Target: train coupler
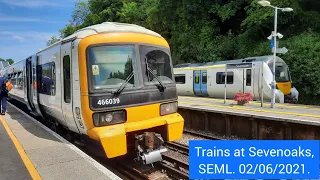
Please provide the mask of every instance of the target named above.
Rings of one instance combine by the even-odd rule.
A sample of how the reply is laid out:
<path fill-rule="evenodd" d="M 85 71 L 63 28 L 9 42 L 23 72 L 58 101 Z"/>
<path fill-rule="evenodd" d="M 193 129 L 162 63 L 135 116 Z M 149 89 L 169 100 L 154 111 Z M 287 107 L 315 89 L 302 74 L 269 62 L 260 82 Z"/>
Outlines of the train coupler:
<path fill-rule="evenodd" d="M 290 95 L 286 95 L 284 98 L 284 101 L 285 103 L 296 104 L 298 103 L 298 101 L 295 97 Z"/>
<path fill-rule="evenodd" d="M 137 152 L 137 160 L 140 161 L 142 160 L 143 164 L 151 164 L 153 167 L 152 163 L 162 161 L 162 157 L 161 153 L 163 153 L 167 151 L 167 149 L 162 146 L 164 142 L 163 139 L 160 134 L 159 134 L 152 132 L 145 132 L 144 134 L 135 136 L 136 139 L 135 144 L 135 148 Z"/>

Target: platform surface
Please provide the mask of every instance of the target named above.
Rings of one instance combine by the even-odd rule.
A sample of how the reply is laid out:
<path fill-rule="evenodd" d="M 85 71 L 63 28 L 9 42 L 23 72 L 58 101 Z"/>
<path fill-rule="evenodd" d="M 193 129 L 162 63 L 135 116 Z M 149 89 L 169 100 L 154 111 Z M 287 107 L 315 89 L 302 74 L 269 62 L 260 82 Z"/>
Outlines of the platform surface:
<path fill-rule="evenodd" d="M 179 103 L 178 101 L 179 108 L 194 109 L 194 110 L 207 111 L 233 115 L 250 117 L 289 122 L 296 123 L 313 125 L 320 126 L 320 107 L 316 106 L 301 105 L 287 104 L 282 104 L 276 103 L 276 108 L 270 108 L 270 102 L 263 102 L 263 107 L 261 107 L 261 102 L 254 101 L 242 106 L 237 105 L 235 100 L 226 100 L 226 103 L 224 105 L 224 99 L 220 99 L 204 97 L 179 96 Z"/>
<path fill-rule="evenodd" d="M 15 179 L 20 180 L 37 179 L 64 180 L 62 179 L 75 180 L 87 179 L 103 180 L 120 179 L 120 178 L 74 146 L 38 122 L 29 117 L 7 103 L 7 113 L 0 118 L 0 169 L 0 179 Z"/>
<path fill-rule="evenodd" d="M 2 123 L 0 123 L 0 175 L 0 179 L 19 179 L 30 180 L 32 179 L 27 169 L 27 168 L 21 158 L 17 149 L 11 139 Z"/>

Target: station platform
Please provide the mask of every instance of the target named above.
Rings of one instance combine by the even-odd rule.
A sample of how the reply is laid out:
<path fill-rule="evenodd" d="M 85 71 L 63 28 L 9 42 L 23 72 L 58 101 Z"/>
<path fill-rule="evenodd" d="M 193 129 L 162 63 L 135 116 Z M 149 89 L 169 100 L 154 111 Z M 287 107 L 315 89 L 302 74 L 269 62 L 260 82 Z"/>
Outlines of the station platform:
<path fill-rule="evenodd" d="M 109 180 L 122 179 L 100 164 L 76 147 L 31 117 L 9 103 L 7 105 L 7 114 L 0 116 L 0 179 L 21 180 L 36 179 L 34 180 L 45 179 L 60 179 L 77 180 L 84 179 Z"/>
<path fill-rule="evenodd" d="M 178 103 L 179 108 L 195 110 L 203 111 L 207 111 L 224 114 L 249 117 L 263 119 L 303 124 L 316 126 L 320 126 L 320 107 L 316 106 L 301 105 L 291 104 L 276 104 L 274 109 L 270 107 L 270 102 L 263 102 L 263 107 L 261 107 L 261 102 L 256 101 L 252 101 L 242 106 L 237 105 L 237 102 L 233 100 L 226 100 L 226 103 L 224 105 L 224 99 L 211 98 L 207 97 L 199 97 L 179 96 Z"/>

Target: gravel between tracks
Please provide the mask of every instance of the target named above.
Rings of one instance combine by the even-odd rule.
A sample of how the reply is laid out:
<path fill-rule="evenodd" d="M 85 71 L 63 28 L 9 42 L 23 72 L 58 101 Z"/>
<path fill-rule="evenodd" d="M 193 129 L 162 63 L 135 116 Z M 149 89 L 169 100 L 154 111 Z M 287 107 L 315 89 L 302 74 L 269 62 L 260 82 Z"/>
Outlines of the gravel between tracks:
<path fill-rule="evenodd" d="M 182 161 L 188 163 L 189 157 L 178 152 L 176 152 L 172 150 L 168 150 L 168 151 L 164 153 L 164 154 L 174 158 Z"/>
<path fill-rule="evenodd" d="M 207 139 L 197 136 L 187 133 L 184 133 L 181 139 L 174 141 L 181 144 L 186 145 L 188 146 L 189 144 L 189 140 L 205 140 Z"/>
<path fill-rule="evenodd" d="M 187 129 L 185 130 L 189 131 L 202 134 L 213 137 L 214 138 L 222 140 L 245 140 L 247 139 L 236 137 L 237 136 L 232 136 L 220 135 L 215 133 L 209 132 L 198 130 L 191 129 Z"/>
<path fill-rule="evenodd" d="M 224 136 L 215 134 L 210 132 L 206 132 L 198 130 L 194 130 L 186 129 L 188 131 L 194 132 L 202 134 L 213 137 L 214 138 L 224 140 L 244 140 L 246 139 L 236 137 L 234 136 Z M 189 146 L 189 140 L 208 140 L 208 139 L 195 135 L 185 132 L 184 133 L 181 139 L 174 141 L 176 142 L 185 145 Z"/>
<path fill-rule="evenodd" d="M 172 150 L 168 150 L 168 151 L 164 153 L 164 154 L 174 158 L 178 160 L 182 161 L 186 163 L 189 163 L 189 157 L 178 152 L 176 152 Z M 189 169 L 180 168 L 180 172 L 181 171 L 185 173 L 188 173 L 189 171 Z M 167 162 L 167 164 L 173 167 L 174 167 L 174 164 L 173 164 L 169 162 Z"/>

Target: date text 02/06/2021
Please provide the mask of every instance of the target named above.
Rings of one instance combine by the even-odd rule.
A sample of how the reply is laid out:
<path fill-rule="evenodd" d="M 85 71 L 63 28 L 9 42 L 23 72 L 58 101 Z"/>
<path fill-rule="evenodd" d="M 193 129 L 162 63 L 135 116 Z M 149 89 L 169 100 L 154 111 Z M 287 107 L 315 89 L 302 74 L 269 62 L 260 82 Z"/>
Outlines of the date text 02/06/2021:
<path fill-rule="evenodd" d="M 307 140 L 296 141 L 284 140 L 228 140 L 220 141 L 198 140 L 192 140 L 189 144 L 189 166 L 190 179 L 219 179 L 228 178 L 232 179 L 245 178 L 253 178 L 258 179 L 271 178 L 288 179 L 311 178 L 319 179 L 319 141 Z"/>

